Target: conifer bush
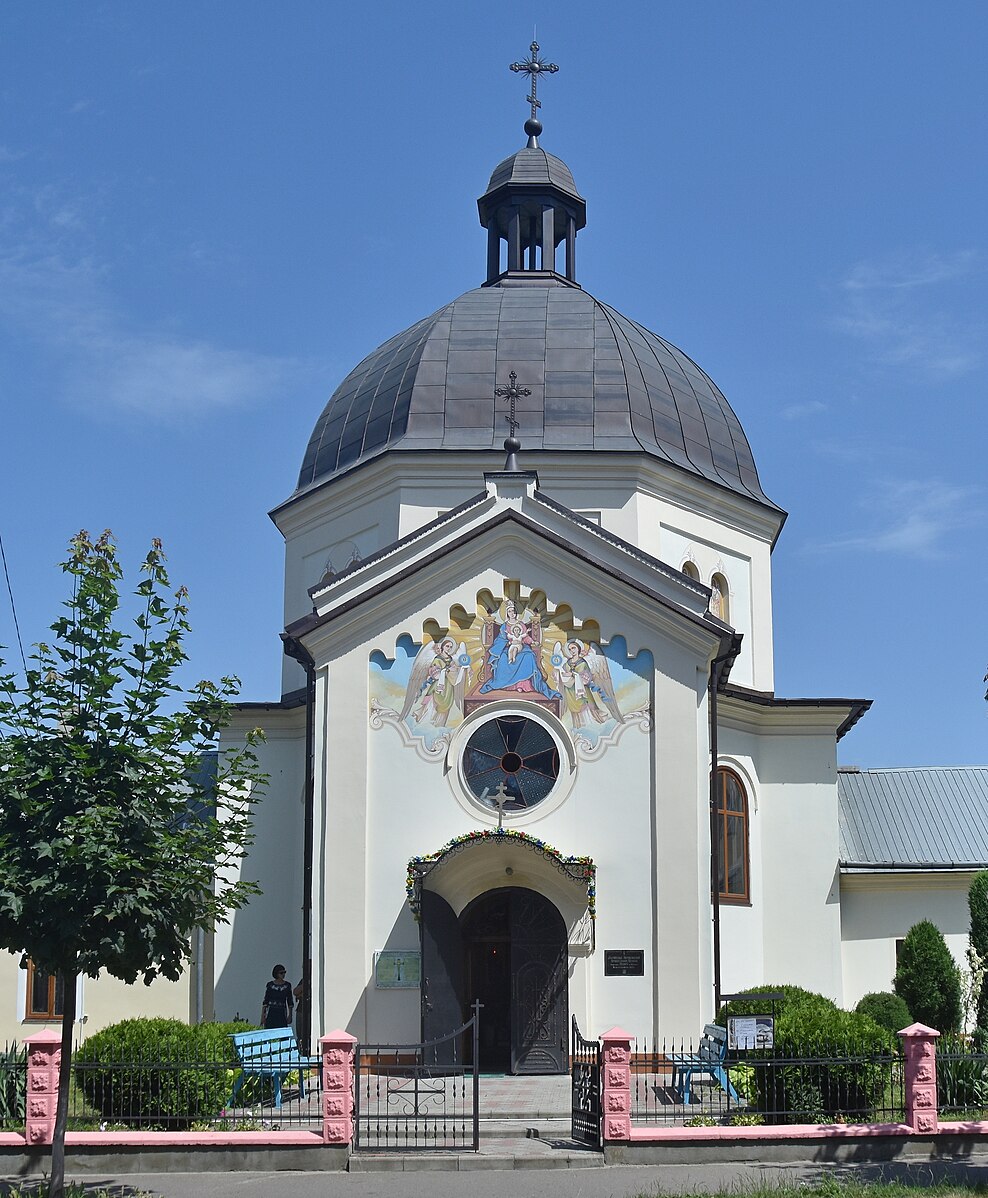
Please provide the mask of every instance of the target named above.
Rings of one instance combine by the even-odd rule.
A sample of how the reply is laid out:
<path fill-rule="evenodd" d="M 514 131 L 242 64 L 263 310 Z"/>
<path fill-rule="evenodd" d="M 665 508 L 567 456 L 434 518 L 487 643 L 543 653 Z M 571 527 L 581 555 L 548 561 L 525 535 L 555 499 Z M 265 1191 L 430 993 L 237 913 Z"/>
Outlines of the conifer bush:
<path fill-rule="evenodd" d="M 960 972 L 939 929 L 930 921 L 924 920 L 910 928 L 901 947 L 894 983 L 894 990 L 905 1002 L 914 1020 L 944 1033 L 959 1032 L 962 1019 L 962 1006 Z"/>
<path fill-rule="evenodd" d="M 89 1103 L 109 1121 L 124 1123 L 133 1127 L 163 1127 L 170 1130 L 186 1130 L 192 1123 L 213 1120 L 227 1104 L 236 1074 L 236 1057 L 230 1037 L 231 1033 L 250 1029 L 246 1022 L 189 1025 L 172 1018 L 136 1018 L 114 1024 L 89 1037 L 77 1051 L 75 1059 L 75 1081 Z"/>

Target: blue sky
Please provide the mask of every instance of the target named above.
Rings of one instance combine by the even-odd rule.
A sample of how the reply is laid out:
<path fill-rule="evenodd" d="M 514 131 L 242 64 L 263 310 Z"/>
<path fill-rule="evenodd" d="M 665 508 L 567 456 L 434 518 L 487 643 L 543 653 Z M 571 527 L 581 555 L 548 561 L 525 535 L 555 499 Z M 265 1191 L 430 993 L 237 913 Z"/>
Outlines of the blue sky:
<path fill-rule="evenodd" d="M 775 553 L 776 683 L 779 694 L 870 696 L 876 706 L 842 744 L 841 760 L 862 765 L 979 763 L 988 759 L 982 677 L 988 659 L 985 460 L 988 305 L 988 174 L 986 152 L 988 6 L 975 2 L 687 3 L 330 3 L 311 0 L 7 2 L 0 14 L 0 394 L 4 421 L 1 528 L 25 642 L 41 638 L 66 591 L 55 565 L 74 530 L 113 528 L 126 562 L 137 564 L 152 535 L 164 539 L 174 579 L 191 589 L 194 674 L 239 673 L 247 699 L 279 694 L 282 548 L 266 511 L 291 493 L 311 426 L 341 376 L 382 340 L 483 280 L 486 246 L 474 203 L 495 163 L 522 144 L 526 86 L 506 65 L 525 56 L 535 20 L 543 52 L 562 68 L 542 85 L 543 146 L 567 160 L 589 205 L 577 271 L 585 288 L 680 346 L 717 380 L 746 427 L 766 492 L 791 514 Z M 0 594 L 0 643 L 15 644 L 8 600 Z"/>

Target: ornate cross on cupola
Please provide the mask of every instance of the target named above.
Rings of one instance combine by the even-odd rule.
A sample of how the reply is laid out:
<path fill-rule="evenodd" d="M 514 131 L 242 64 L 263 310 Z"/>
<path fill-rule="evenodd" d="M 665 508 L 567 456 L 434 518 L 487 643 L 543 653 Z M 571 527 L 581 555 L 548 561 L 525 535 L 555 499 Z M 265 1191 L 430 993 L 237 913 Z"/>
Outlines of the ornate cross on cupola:
<path fill-rule="evenodd" d="M 516 434 L 519 424 L 516 415 L 516 402 L 518 398 L 532 395 L 531 389 L 517 386 L 517 379 L 516 372 L 512 370 L 509 375 L 509 384 L 505 386 L 496 386 L 494 392 L 495 398 L 505 398 L 509 400 L 509 412 L 506 418 L 509 424 L 509 435 L 504 442 L 504 448 L 507 454 L 504 470 L 508 472 L 518 472 L 520 468 L 516 456 L 521 447 L 521 443 Z"/>
<path fill-rule="evenodd" d="M 542 106 L 537 97 L 537 82 L 540 75 L 556 73 L 559 69 L 558 64 L 545 62 L 539 55 L 540 45 L 534 39 L 530 46 L 530 59 L 510 64 L 510 69 L 514 72 L 524 72 L 530 74 L 531 94 L 526 98 L 531 105 L 531 122 L 537 122 L 537 110 Z"/>

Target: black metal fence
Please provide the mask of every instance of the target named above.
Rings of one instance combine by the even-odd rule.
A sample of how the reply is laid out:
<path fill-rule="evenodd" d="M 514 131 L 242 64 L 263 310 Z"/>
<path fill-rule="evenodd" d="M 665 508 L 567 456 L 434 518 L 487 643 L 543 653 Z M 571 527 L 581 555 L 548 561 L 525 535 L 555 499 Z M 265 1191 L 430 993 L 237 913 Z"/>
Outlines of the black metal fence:
<path fill-rule="evenodd" d="M 95 1061 L 76 1048 L 70 1092 L 69 1130 L 278 1130 L 291 1127 L 318 1130 L 322 1124 L 318 1069 L 314 1067 L 263 1073 L 245 1071 L 238 1066 L 233 1046 L 220 1042 L 192 1051 L 161 1044 L 144 1049 L 113 1052 L 104 1047 Z"/>
<path fill-rule="evenodd" d="M 359 1150 L 479 1150 L 479 1003 L 475 1002 L 473 1017 L 449 1035 L 430 1041 L 411 1044 L 360 1044 L 356 1051 L 354 1087 L 354 1149 Z"/>
<path fill-rule="evenodd" d="M 26 1082 L 26 1048 L 13 1041 L 4 1044 L 0 1057 L 0 1131 L 22 1131 L 24 1126 Z"/>
<path fill-rule="evenodd" d="M 974 1050 L 970 1043 L 956 1038 L 944 1037 L 937 1043 L 937 1086 L 940 1118 L 949 1121 L 973 1121 L 988 1119 L 988 1054 Z"/>
<path fill-rule="evenodd" d="M 586 1040 L 581 1034 L 575 1014 L 572 1018 L 571 1069 L 572 1087 L 571 1118 L 571 1135 L 574 1140 L 599 1147 L 601 1142 L 601 1047 L 599 1042 Z"/>
<path fill-rule="evenodd" d="M 700 1043 L 661 1041 L 650 1046 L 643 1037 L 632 1042 L 632 1123 L 638 1125 L 792 1124 L 901 1122 L 904 1117 L 903 1057 L 897 1052 L 882 1054 L 858 1051 L 853 1045 L 822 1045 L 819 1053 L 812 1056 L 780 1048 L 730 1052 L 720 1060 L 703 1059 Z"/>

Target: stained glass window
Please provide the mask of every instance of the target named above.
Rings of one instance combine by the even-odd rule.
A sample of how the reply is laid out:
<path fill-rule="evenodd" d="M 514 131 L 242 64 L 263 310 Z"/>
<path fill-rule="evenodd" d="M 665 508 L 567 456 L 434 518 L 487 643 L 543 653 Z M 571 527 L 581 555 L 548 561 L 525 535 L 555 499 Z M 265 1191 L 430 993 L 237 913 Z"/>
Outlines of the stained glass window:
<path fill-rule="evenodd" d="M 554 787 L 559 774 L 559 756 L 556 743 L 546 728 L 535 721 L 519 715 L 500 715 L 480 725 L 469 738 L 463 755 L 462 766 L 464 778 L 472 793 L 487 807 L 497 811 L 496 795 L 502 785 L 508 797 L 504 804 L 504 812 L 521 811 L 535 806 L 547 797 Z"/>

